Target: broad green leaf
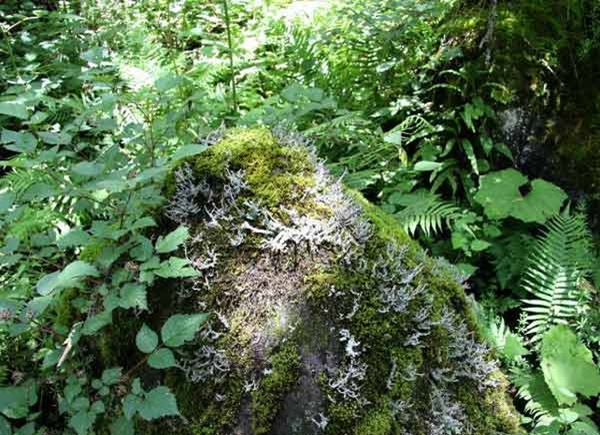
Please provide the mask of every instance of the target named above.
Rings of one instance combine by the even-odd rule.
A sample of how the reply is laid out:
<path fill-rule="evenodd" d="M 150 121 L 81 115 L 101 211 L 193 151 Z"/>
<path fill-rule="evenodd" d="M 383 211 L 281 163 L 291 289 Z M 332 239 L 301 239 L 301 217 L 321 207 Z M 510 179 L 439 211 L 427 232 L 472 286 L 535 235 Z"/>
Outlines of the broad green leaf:
<path fill-rule="evenodd" d="M 571 429 L 565 435 L 599 435 L 599 430 L 596 424 L 591 420 L 585 421 L 578 421 L 572 424 Z"/>
<path fill-rule="evenodd" d="M 9 130 L 3 130 L 0 139 L 0 143 L 5 144 L 5 148 L 9 150 L 21 153 L 26 152 L 30 152 L 34 151 L 37 145 L 37 140 L 34 135 L 28 132 L 22 133 Z"/>
<path fill-rule="evenodd" d="M 120 295 L 119 306 L 126 309 L 135 308 L 146 310 L 148 309 L 147 302 L 147 291 L 146 287 L 142 284 L 128 283 L 123 286 L 120 290 Z"/>
<path fill-rule="evenodd" d="M 525 222 L 530 222 L 543 223 L 549 218 L 555 215 L 559 212 L 561 206 L 567 197 L 563 190 L 557 186 L 541 179 L 532 180 L 531 187 L 531 192 L 520 201 L 516 202 L 511 212 L 511 215 Z"/>
<path fill-rule="evenodd" d="M 161 328 L 161 337 L 164 344 L 170 347 L 177 347 L 182 345 L 187 341 L 191 341 L 202 325 L 208 318 L 206 313 L 188 315 L 182 314 L 176 314 L 170 317 Z"/>
<path fill-rule="evenodd" d="M 104 327 L 112 323 L 112 310 L 104 310 L 99 313 L 87 318 L 83 324 L 82 333 L 84 335 L 94 335 Z"/>
<path fill-rule="evenodd" d="M 148 365 L 153 368 L 158 369 L 164 369 L 177 366 L 177 363 L 173 353 L 170 349 L 162 348 L 152 353 L 148 360 Z"/>
<path fill-rule="evenodd" d="M 43 314 L 46 309 L 52 301 L 52 296 L 49 295 L 36 297 L 27 302 L 25 311 L 24 309 L 19 318 L 22 322 L 26 323 L 34 319 Z"/>
<path fill-rule="evenodd" d="M 67 133 L 62 132 L 58 133 L 54 132 L 41 132 L 37 134 L 45 143 L 53 145 L 66 145 L 70 144 L 72 140 L 72 136 Z"/>
<path fill-rule="evenodd" d="M 96 414 L 100 414 L 104 413 L 106 409 L 103 401 L 99 400 L 97 400 L 91 405 L 90 410 L 90 411 Z"/>
<path fill-rule="evenodd" d="M 90 63 L 96 65 L 100 65 L 104 57 L 104 49 L 101 47 L 93 47 L 82 53 L 80 57 Z"/>
<path fill-rule="evenodd" d="M 112 423 L 110 427 L 111 435 L 135 435 L 133 421 L 130 420 L 123 416 L 121 416 Z"/>
<path fill-rule="evenodd" d="M 507 336 L 502 350 L 502 354 L 509 360 L 514 360 L 527 354 L 527 349 L 524 347 L 522 339 L 517 335 L 511 332 Z"/>
<path fill-rule="evenodd" d="M 425 172 L 432 171 L 437 169 L 441 167 L 442 163 L 431 161 L 419 161 L 421 162 L 417 162 L 414 166 L 414 171 Z"/>
<path fill-rule="evenodd" d="M 59 238 L 56 243 L 59 248 L 64 249 L 72 247 L 80 247 L 84 246 L 89 242 L 91 238 L 89 234 L 81 229 L 77 228 L 74 228 Z"/>
<path fill-rule="evenodd" d="M 532 180 L 531 190 L 525 197 L 521 193 L 520 188 L 528 183 L 527 178 L 513 168 L 501 171 L 492 172 L 481 177 L 481 186 L 474 199 L 484 207 L 485 214 L 491 219 L 503 219 L 510 216 L 517 218 L 525 222 L 532 222 L 543 223 L 550 217 L 558 213 L 562 204 L 566 198 L 566 194 L 558 187 L 541 179 Z"/>
<path fill-rule="evenodd" d="M 2 192 L 4 193 L 0 193 L 0 213 L 4 213 L 4 212 L 8 211 L 13 204 L 14 203 L 15 195 L 13 192 Z"/>
<path fill-rule="evenodd" d="M 578 401 L 577 394 L 580 394 L 587 398 L 600 394 L 600 371 L 594 362 L 591 351 L 584 346 L 570 328 L 564 325 L 555 325 L 543 337 L 541 354 L 542 358 L 541 365 L 546 382 L 559 404 L 573 405 Z"/>
<path fill-rule="evenodd" d="M 36 426 L 35 422 L 29 422 L 22 426 L 17 429 L 14 433 L 14 435 L 35 435 L 36 433 Z"/>
<path fill-rule="evenodd" d="M 88 277 L 95 277 L 99 276 L 99 272 L 94 266 L 82 261 L 76 261 L 66 266 L 61 272 L 54 272 L 43 277 L 37 282 L 37 290 L 39 294 L 46 295 L 56 290 L 67 288 L 77 287 L 81 285 L 84 280 Z"/>
<path fill-rule="evenodd" d="M 0 415 L 0 435 L 12 435 L 12 430 L 10 424 L 7 419 Z"/>
<path fill-rule="evenodd" d="M 174 162 L 200 153 L 205 151 L 208 147 L 206 145 L 198 144 L 191 144 L 189 145 L 185 145 L 179 148 L 172 154 L 171 158 Z"/>
<path fill-rule="evenodd" d="M 9 418 L 17 419 L 26 417 L 29 413 L 29 408 L 37 403 L 38 398 L 36 385 L 30 382 L 21 386 L 0 387 L 0 413 Z"/>
<path fill-rule="evenodd" d="M 151 242 L 148 238 L 142 236 L 138 236 L 135 240 L 139 243 L 137 246 L 130 251 L 131 258 L 140 262 L 144 262 L 151 258 L 154 249 Z"/>
<path fill-rule="evenodd" d="M 502 170 L 504 171 L 493 172 L 481 177 L 481 186 L 478 192 L 473 198 L 484 207 L 485 214 L 491 219 L 499 219 L 508 217 L 510 214 L 515 202 L 521 198 L 519 187 L 527 183 L 527 178 L 517 171 L 513 169 Z"/>
<path fill-rule="evenodd" d="M 73 172 L 81 176 L 90 177 L 94 177 L 99 175 L 103 172 L 104 166 L 103 164 L 92 162 L 86 161 L 82 161 L 72 166 L 71 169 Z"/>
<path fill-rule="evenodd" d="M 77 435 L 84 435 L 88 434 L 94 423 L 96 419 L 96 415 L 94 412 L 86 411 L 79 411 L 69 419 L 69 426 L 74 429 Z"/>
<path fill-rule="evenodd" d="M 139 396 L 132 394 L 128 394 L 125 398 L 123 402 L 123 412 L 127 420 L 131 420 L 136 413 L 137 413 L 142 400 Z"/>
<path fill-rule="evenodd" d="M 106 385 L 114 385 L 120 382 L 122 374 L 122 367 L 116 367 L 115 368 L 105 369 L 102 374 L 101 381 Z"/>
<path fill-rule="evenodd" d="M 153 218 L 149 216 L 146 216 L 139 219 L 134 222 L 130 229 L 134 230 L 157 226 L 156 222 Z"/>
<path fill-rule="evenodd" d="M 139 350 L 144 353 L 149 353 L 153 352 L 156 348 L 158 344 L 158 335 L 150 328 L 145 324 L 144 324 L 137 334 L 136 337 L 136 345 Z"/>
<path fill-rule="evenodd" d="M 155 246 L 158 253 L 165 253 L 173 251 L 177 249 L 189 236 L 189 232 L 188 228 L 184 226 L 180 226 L 175 230 L 168 234 L 164 237 L 160 236 L 157 241 Z"/>
<path fill-rule="evenodd" d="M 186 259 L 175 257 L 171 257 L 166 261 L 160 263 L 159 267 L 153 272 L 158 276 L 164 278 L 174 278 L 195 277 L 200 275 L 196 270 L 189 266 L 189 261 Z"/>
<path fill-rule="evenodd" d="M 168 387 L 164 386 L 159 386 L 146 393 L 144 399 L 138 409 L 141 417 L 148 421 L 167 416 L 179 415 L 176 399 Z"/>
<path fill-rule="evenodd" d="M 57 364 L 63 351 L 63 349 L 57 349 L 47 353 L 44 357 L 42 365 L 42 369 L 45 369 L 53 367 Z"/>
<path fill-rule="evenodd" d="M 178 86 L 183 80 L 183 78 L 175 75 L 171 73 L 165 75 L 158 78 L 154 83 L 154 85 L 159 92 L 166 92 Z"/>
<path fill-rule="evenodd" d="M 29 116 L 25 105 L 21 103 L 13 102 L 0 102 L 0 114 L 6 115 L 24 120 L 27 120 Z"/>

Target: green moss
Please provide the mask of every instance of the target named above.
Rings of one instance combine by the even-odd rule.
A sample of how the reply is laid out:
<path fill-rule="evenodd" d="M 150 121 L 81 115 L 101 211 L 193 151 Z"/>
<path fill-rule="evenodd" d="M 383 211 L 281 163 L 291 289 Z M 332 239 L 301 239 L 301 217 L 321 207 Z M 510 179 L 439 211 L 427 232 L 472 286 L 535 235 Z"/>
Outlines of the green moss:
<path fill-rule="evenodd" d="M 505 394 L 501 393 L 507 386 L 505 380 L 499 378 L 501 387 L 496 390 L 483 393 L 479 393 L 476 389 L 470 388 L 466 385 L 459 385 L 458 390 L 458 398 L 465 410 L 473 427 L 473 433 L 489 433 L 489 428 L 493 428 L 496 433 L 501 433 L 523 435 L 526 433 L 519 425 L 515 410 L 508 406 L 510 400 Z"/>
<path fill-rule="evenodd" d="M 307 150 L 297 147 L 286 147 L 277 143 L 268 129 L 239 129 L 232 131 L 221 141 L 196 158 L 194 164 L 194 169 L 197 176 L 220 179 L 224 178 L 227 169 L 232 170 L 242 169 L 250 189 L 257 200 L 270 207 L 279 208 L 300 198 L 307 188 L 314 186 L 314 165 L 311 161 Z"/>
<path fill-rule="evenodd" d="M 209 235 L 205 242 L 217 250 L 219 257 L 217 273 L 219 277 L 203 297 L 209 307 L 217 306 L 228 314 L 229 328 L 214 345 L 226 351 L 233 368 L 223 382 L 209 382 L 199 385 L 188 382 L 183 374 L 169 371 L 164 381 L 176 394 L 182 414 L 191 422 L 178 433 L 189 435 L 220 435 L 233 432 L 238 425 L 240 416 L 249 410 L 253 434 L 269 434 L 288 394 L 298 383 L 301 366 L 300 354 L 336 353 L 342 363 L 343 346 L 333 329 L 346 328 L 364 347 L 359 361 L 368 365 L 365 379 L 361 382 L 360 395 L 371 404 L 366 407 L 353 400 L 324 401 L 329 422 L 325 433 L 332 435 L 391 435 L 406 430 L 417 435 L 425 433 L 424 425 L 430 412 L 430 379 L 426 376 L 433 368 L 443 366 L 448 362 L 447 349 L 450 338 L 444 328 L 433 326 L 424 346 L 405 346 L 404 341 L 418 311 L 426 304 L 430 307 L 432 320 L 440 319 L 445 306 L 459 314 L 475 330 L 475 320 L 462 288 L 454 282 L 451 274 L 439 269 L 406 234 L 395 219 L 369 203 L 358 193 L 348 192 L 364 211 L 364 217 L 371 222 L 374 232 L 360 256 L 371 265 L 376 264 L 389 243 L 408 248 L 404 261 L 408 268 L 423 263 L 424 267 L 419 277 L 427 286 L 427 294 L 413 300 L 405 313 L 382 313 L 378 282 L 371 274 L 338 266 L 306 270 L 303 287 L 309 306 L 304 313 L 312 324 L 299 324 L 295 331 L 282 340 L 283 344 L 267 355 L 270 359 L 272 372 L 262 378 L 257 389 L 248 396 L 243 392 L 250 375 L 263 368 L 252 352 L 252 335 L 245 316 L 236 314 L 237 299 L 231 285 L 262 255 L 259 251 L 260 238 L 235 249 L 230 246 L 227 230 Z M 249 187 L 240 200 L 251 198 L 276 213 L 292 206 L 305 215 L 328 216 L 333 211 L 325 205 L 318 209 L 306 197 L 306 188 L 314 186 L 314 163 L 305 149 L 281 147 L 266 129 L 233 130 L 220 142 L 188 161 L 193 167 L 197 177 L 206 179 L 217 192 L 226 182 L 227 171 L 243 170 Z M 476 385 L 466 382 L 460 386 L 460 399 L 471 419 L 477 419 L 477 433 L 521 434 L 502 389 L 480 394 Z M 391 400 L 409 402 L 416 417 L 405 429 L 391 416 Z M 166 296 L 151 303 L 164 313 L 175 308 Z M 317 381 L 325 397 L 334 395 L 323 373 Z M 402 375 L 413 369 L 424 375 L 408 380 Z M 279 329 L 275 318 L 273 336 L 287 334 L 284 328 Z M 161 433 L 159 424 L 152 424 L 154 432 L 143 432 L 152 435 Z M 215 402 L 216 393 L 226 397 L 223 402 Z M 395 369 L 396 375 L 388 388 L 387 381 Z M 354 311 L 357 291 L 361 301 Z M 166 190 L 174 189 L 172 177 Z M 337 297 L 331 297 L 332 285 L 336 290 Z"/>
<path fill-rule="evenodd" d="M 291 388 L 297 381 L 299 375 L 300 363 L 300 356 L 298 350 L 294 344 L 287 343 L 278 351 L 272 355 L 271 362 L 271 373 L 262 379 L 257 390 L 252 393 L 252 401 L 253 419 L 252 424 L 255 435 L 260 435 L 269 433 L 271 424 L 280 408 L 282 398 Z"/>
<path fill-rule="evenodd" d="M 371 412 L 357 427 L 355 431 L 355 435 L 387 435 L 391 433 L 393 421 L 389 406 L 386 402 L 382 407 Z"/>

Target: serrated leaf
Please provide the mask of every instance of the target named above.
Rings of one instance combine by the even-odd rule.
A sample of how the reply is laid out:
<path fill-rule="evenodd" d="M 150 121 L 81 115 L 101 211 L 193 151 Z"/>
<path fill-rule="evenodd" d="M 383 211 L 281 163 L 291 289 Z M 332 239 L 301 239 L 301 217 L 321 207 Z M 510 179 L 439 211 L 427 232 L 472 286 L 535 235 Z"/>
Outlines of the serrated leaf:
<path fill-rule="evenodd" d="M 123 416 L 121 416 L 112 423 L 110 427 L 111 435 L 134 435 L 134 426 L 132 421 Z"/>
<path fill-rule="evenodd" d="M 116 368 L 105 369 L 102 374 L 101 379 L 102 383 L 106 385 L 114 385 L 120 382 L 122 374 L 122 367 L 114 367 Z"/>
<path fill-rule="evenodd" d="M 46 275 L 39 280 L 36 287 L 39 294 L 46 295 L 56 290 L 68 288 L 79 287 L 86 278 L 99 276 L 98 270 L 93 266 L 88 263 L 81 261 L 75 261 L 66 266 L 62 271 L 53 273 Z"/>
<path fill-rule="evenodd" d="M 138 409 L 141 417 L 148 421 L 168 416 L 179 415 L 176 399 L 168 387 L 164 386 L 159 386 L 146 393 L 144 399 Z"/>
<path fill-rule="evenodd" d="M 188 315 L 182 314 L 176 314 L 170 317 L 161 328 L 161 337 L 164 344 L 170 347 L 177 347 L 182 345 L 187 341 L 191 341 L 202 325 L 208 318 L 206 313 Z"/>
<path fill-rule="evenodd" d="M 70 231 L 59 238 L 56 243 L 59 248 L 64 249 L 72 247 L 81 247 L 86 245 L 90 241 L 91 237 L 87 232 L 78 228 L 70 230 Z"/>
<path fill-rule="evenodd" d="M 180 226 L 175 230 L 168 234 L 164 237 L 160 236 L 157 241 L 155 246 L 157 253 L 165 253 L 173 251 L 186 240 L 189 236 L 189 232 L 188 228 L 184 226 Z"/>
<path fill-rule="evenodd" d="M 104 310 L 99 313 L 87 318 L 84 323 L 81 333 L 84 335 L 94 335 L 103 328 L 103 327 L 112 323 L 112 310 Z"/>
<path fill-rule="evenodd" d="M 147 291 L 146 287 L 142 284 L 128 283 L 123 286 L 120 290 L 119 306 L 126 309 L 134 308 L 138 308 L 144 310 L 148 310 L 147 299 Z"/>
<path fill-rule="evenodd" d="M 177 366 L 177 363 L 173 353 L 170 349 L 163 348 L 156 351 L 149 357 L 148 361 L 148 365 L 153 368 L 158 369 L 164 369 Z"/>
<path fill-rule="evenodd" d="M 144 353 L 149 353 L 153 352 L 156 348 L 158 344 L 158 335 L 150 328 L 145 324 L 144 324 L 136 336 L 136 345 L 139 350 Z"/>
<path fill-rule="evenodd" d="M 189 266 L 189 260 L 181 258 L 175 257 L 171 257 L 166 261 L 161 262 L 158 268 L 153 272 L 158 276 L 164 278 L 172 278 L 195 277 L 200 275 L 196 270 Z"/>
<path fill-rule="evenodd" d="M 96 419 L 96 414 L 92 412 L 88 411 L 79 411 L 69 419 L 69 427 L 73 428 L 78 435 L 87 435 L 92 427 Z"/>
<path fill-rule="evenodd" d="M 142 400 L 139 396 L 132 394 L 128 394 L 125 398 L 123 402 L 123 411 L 124 415 L 127 420 L 131 420 L 136 413 L 137 413 Z"/>

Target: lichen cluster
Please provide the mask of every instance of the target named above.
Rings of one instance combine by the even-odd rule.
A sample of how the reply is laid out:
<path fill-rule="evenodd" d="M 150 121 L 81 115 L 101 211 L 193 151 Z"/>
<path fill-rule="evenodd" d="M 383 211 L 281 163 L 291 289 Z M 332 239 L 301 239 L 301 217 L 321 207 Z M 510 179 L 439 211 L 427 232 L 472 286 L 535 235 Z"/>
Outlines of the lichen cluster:
<path fill-rule="evenodd" d="M 202 434 L 293 434 L 420 435 L 522 433 L 504 391 L 504 381 L 486 347 L 479 340 L 464 292 L 447 263 L 430 259 L 403 233 L 391 218 L 366 203 L 359 195 L 346 191 L 339 180 L 333 179 L 302 137 L 279 130 L 253 129 L 226 132 L 203 154 L 180 164 L 165 187 L 171 199 L 164 213 L 175 224 L 186 223 L 192 234 L 184 252 L 203 276 L 183 282 L 174 291 L 174 304 L 211 313 L 211 320 L 197 340 L 179 355 L 181 369 L 172 371 L 165 381 L 176 391 L 184 417 L 177 425 L 177 433 Z M 156 428 L 156 434 L 171 430 L 165 425 Z"/>

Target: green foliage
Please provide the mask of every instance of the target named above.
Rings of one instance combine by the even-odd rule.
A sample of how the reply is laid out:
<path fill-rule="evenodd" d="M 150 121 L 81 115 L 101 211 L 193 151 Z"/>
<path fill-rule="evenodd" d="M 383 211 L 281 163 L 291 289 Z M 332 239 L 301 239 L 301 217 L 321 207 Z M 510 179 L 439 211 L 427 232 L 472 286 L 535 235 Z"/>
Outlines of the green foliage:
<path fill-rule="evenodd" d="M 186 227 L 181 226 L 177 228 L 177 229 L 163 237 L 164 236 L 159 236 L 156 242 L 156 253 L 165 253 L 173 251 L 180 245 L 189 237 L 189 233 Z"/>
<path fill-rule="evenodd" d="M 574 333 L 567 327 L 563 325 L 555 325 L 544 336 L 541 353 L 542 358 L 541 365 L 547 385 L 560 405 L 574 405 L 578 399 L 576 394 L 580 394 L 587 398 L 600 394 L 600 371 L 594 362 L 591 351 L 581 344 Z"/>
<path fill-rule="evenodd" d="M 534 418 L 533 434 L 556 433 L 581 433 L 598 434 L 600 431 L 591 418 L 594 411 L 587 405 L 579 401 L 578 393 L 585 398 L 598 395 L 600 391 L 600 370 L 593 361 L 591 352 L 581 343 L 569 327 L 562 325 L 555 325 L 543 337 L 540 359 L 541 371 L 523 367 L 513 370 L 512 379 L 518 390 L 518 396 L 526 402 L 525 411 Z"/>
<path fill-rule="evenodd" d="M 498 3 L 491 12 L 469 1 L 327 1 L 308 18 L 294 17 L 286 2 L 141 1 L 127 4 L 112 0 L 96 2 L 36 2 L 7 0 L 0 5 L 0 135 L 2 176 L 0 180 L 0 331 L 12 340 L 28 342 L 13 360 L 11 347 L 1 348 L 2 371 L 23 373 L 24 381 L 13 385 L 3 379 L 0 431 L 24 434 L 41 430 L 91 433 L 134 434 L 135 420 L 178 414 L 172 393 L 159 386 L 146 393 L 132 376 L 149 367 L 158 371 L 179 367 L 171 347 L 183 347 L 195 337 L 206 316 L 166 312 L 159 339 L 157 319 L 149 313 L 160 289 L 170 289 L 169 279 L 198 277 L 199 273 L 182 253 L 190 232 L 182 226 L 155 240 L 154 227 L 163 225 L 155 213 L 163 202 L 163 176 L 188 156 L 220 150 L 201 140 L 207 132 L 221 125 L 287 125 L 303 131 L 344 181 L 395 215 L 407 230 L 436 255 L 445 256 L 471 274 L 471 288 L 497 314 L 506 314 L 506 319 L 487 322 L 487 334 L 505 364 L 519 373 L 512 378 L 536 423 L 534 433 L 598 433 L 590 416 L 599 411 L 593 403 L 562 403 L 581 391 L 572 378 L 553 384 L 534 365 L 557 338 L 547 334 L 556 324 L 572 326 L 598 360 L 600 349 L 598 294 L 592 282 L 595 255 L 586 221 L 579 215 L 559 214 L 567 196 L 559 186 L 530 175 L 518 160 L 518 144 L 504 144 L 498 112 L 521 105 L 549 116 L 538 138 L 550 153 L 558 143 L 565 167 L 571 167 L 571 155 L 587 147 L 595 157 L 593 117 L 598 113 L 598 93 L 594 86 L 600 53 L 600 6 L 592 0 L 522 0 Z M 272 174 L 259 145 L 265 139 L 252 135 L 219 161 L 249 161 L 254 169 L 248 178 L 267 203 L 294 202 L 294 186 L 307 184 L 307 178 Z M 105 367 L 101 349 L 122 315 L 136 320 L 128 339 L 141 351 L 140 362 L 122 361 L 123 368 Z M 550 368 L 582 364 L 581 349 L 563 329 L 557 353 L 544 359 Z M 283 166 L 281 172 L 308 164 L 299 150 L 269 157 Z M 265 421 L 279 390 L 275 381 L 263 403 Z M 60 420 L 52 403 L 61 403 L 66 428 L 41 427 Z M 388 431 L 386 412 L 364 425 Z M 554 178 L 570 193 L 572 185 L 554 169 Z M 597 183 L 575 174 L 592 194 Z M 194 168 L 218 177 L 221 168 Z M 576 168 L 595 168 L 593 159 L 586 159 Z M 78 375 L 103 376 L 89 383 Z"/>
<path fill-rule="evenodd" d="M 481 186 L 474 199 L 483 206 L 486 216 L 492 219 L 503 219 L 511 216 L 526 222 L 544 223 L 548 218 L 557 214 L 562 204 L 566 198 L 566 194 L 558 187 L 543 180 L 532 180 L 531 189 L 527 195 L 522 195 L 520 191 L 528 182 L 527 178 L 514 169 L 508 169 L 503 171 L 493 172 L 481 177 Z"/>
<path fill-rule="evenodd" d="M 164 344 L 170 347 L 178 347 L 183 345 L 187 341 L 192 340 L 201 326 L 207 319 L 207 314 L 197 314 L 189 315 L 175 314 L 168 319 L 161 328 L 161 338 Z"/>
<path fill-rule="evenodd" d="M 444 224 L 449 227 L 452 220 L 457 218 L 460 212 L 460 208 L 450 202 L 441 200 L 438 195 L 432 194 L 426 191 L 417 191 L 417 192 L 406 194 L 393 194 L 388 199 L 388 203 L 403 207 L 395 216 L 402 222 L 406 231 L 413 235 L 418 228 L 428 236 L 442 231 Z"/>
<path fill-rule="evenodd" d="M 562 214 L 555 217 L 547 223 L 545 235 L 540 238 L 533 247 L 528 266 L 523 275 L 523 287 L 534 299 L 524 299 L 527 325 L 526 331 L 534 342 L 540 339 L 552 324 L 567 324 L 573 321 L 578 312 L 578 308 L 585 299 L 585 293 L 582 286 L 582 280 L 590 274 L 590 237 L 586 224 L 580 215 L 571 216 L 566 214 Z"/>

